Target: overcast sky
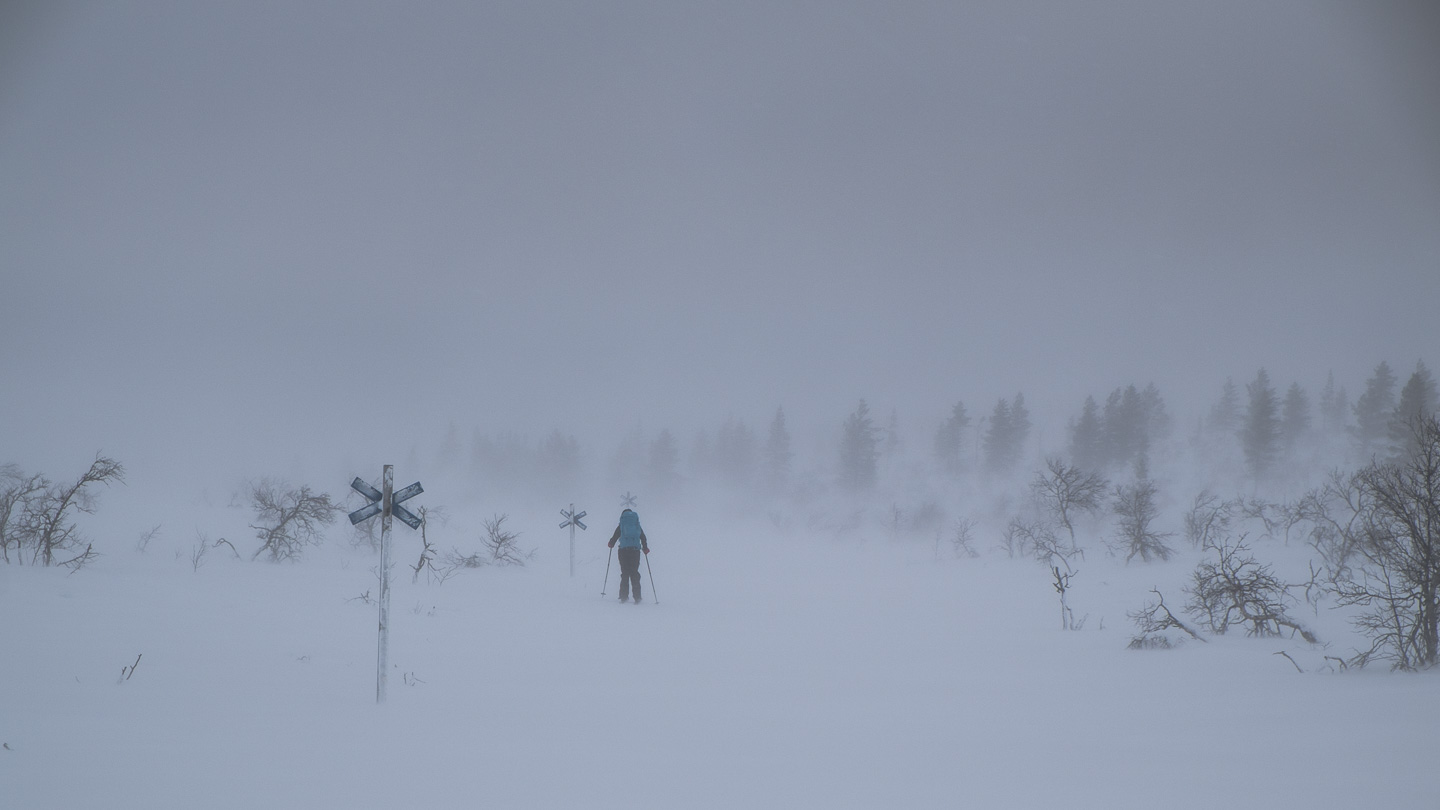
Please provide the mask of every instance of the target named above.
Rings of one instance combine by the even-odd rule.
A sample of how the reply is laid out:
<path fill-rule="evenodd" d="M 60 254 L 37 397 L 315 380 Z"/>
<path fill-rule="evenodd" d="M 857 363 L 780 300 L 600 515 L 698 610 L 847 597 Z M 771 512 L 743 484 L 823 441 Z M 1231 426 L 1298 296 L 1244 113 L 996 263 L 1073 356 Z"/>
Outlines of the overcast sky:
<path fill-rule="evenodd" d="M 459 427 L 608 436 L 637 423 L 687 433 L 733 414 L 761 427 L 779 404 L 800 424 L 838 424 L 862 396 L 924 441 L 957 398 L 981 412 L 1021 390 L 1054 434 L 1087 395 L 1154 380 L 1182 418 L 1205 405 L 1229 374 L 1245 381 L 1263 364 L 1281 387 L 1296 379 L 1316 393 L 1330 368 L 1354 392 L 1381 358 L 1406 375 L 1418 358 L 1440 363 L 1440 18 L 1433 4 L 1267 2 L 603 3 L 4 3 L 0 20 L 0 459 L 67 476 L 99 448 L 131 464 L 185 474 L 213 466 L 264 475 L 313 456 L 384 461 Z"/>

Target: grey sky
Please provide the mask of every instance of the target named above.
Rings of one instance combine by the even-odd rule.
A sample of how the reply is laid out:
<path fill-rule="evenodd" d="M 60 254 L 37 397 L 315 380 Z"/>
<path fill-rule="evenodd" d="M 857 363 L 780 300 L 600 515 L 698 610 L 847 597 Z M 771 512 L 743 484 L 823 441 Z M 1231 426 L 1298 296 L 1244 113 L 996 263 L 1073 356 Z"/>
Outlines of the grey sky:
<path fill-rule="evenodd" d="M 958 397 L 980 411 L 1021 390 L 1054 433 L 1086 395 L 1153 379 L 1185 418 L 1232 375 L 1243 381 L 1263 364 L 1282 387 L 1295 379 L 1316 390 L 1330 368 L 1354 391 L 1381 358 L 1406 374 L 1417 358 L 1440 362 L 1440 15 L 1422 3 L 165 3 L 8 5 L 0 15 L 0 455 L 40 469 L 74 468 L 100 447 L 122 459 L 184 473 L 218 463 L 259 475 L 312 455 L 364 458 L 433 442 L 447 425 L 608 436 L 636 422 L 685 431 L 735 414 L 760 425 L 782 403 L 797 423 L 838 423 L 861 396 L 926 436 Z"/>

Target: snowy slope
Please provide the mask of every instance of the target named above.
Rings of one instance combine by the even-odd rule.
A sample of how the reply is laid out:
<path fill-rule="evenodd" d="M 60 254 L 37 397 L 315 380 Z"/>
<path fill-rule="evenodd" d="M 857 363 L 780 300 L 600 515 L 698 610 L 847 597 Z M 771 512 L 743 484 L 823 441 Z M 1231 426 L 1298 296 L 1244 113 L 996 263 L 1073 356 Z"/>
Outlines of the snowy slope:
<path fill-rule="evenodd" d="M 930 547 L 713 531 L 655 538 L 651 559 L 661 604 L 622 605 L 599 593 L 606 566 L 602 538 L 584 536 L 579 575 L 571 580 L 562 546 L 551 543 L 528 568 L 469 571 L 441 585 L 412 584 L 397 555 L 389 701 L 374 705 L 375 607 L 351 598 L 375 589 L 372 557 L 328 547 L 297 565 L 247 564 L 214 556 L 199 570 L 163 552 L 115 552 L 73 577 L 53 570 L 0 566 L 0 692 L 0 806 L 7 808 L 420 808 L 520 807 L 652 808 L 815 807 L 1139 808 L 1435 806 L 1440 777 L 1430 765 L 1440 717 L 1440 679 L 1372 671 L 1325 672 L 1323 651 L 1296 641 L 1227 637 L 1170 651 L 1128 652 L 1130 611 L 1158 584 L 1176 606 L 1189 563 L 1127 567 L 1103 558 L 1082 565 L 1071 600 L 1085 628 L 1064 633 L 1045 568 L 991 552 L 979 560 L 935 560 Z M 1339 616 L 1301 610 L 1322 636 L 1352 643 Z M 120 671 L 144 653 L 130 680 L 117 684 Z M 1306 674 L 1273 653 L 1289 650 Z"/>

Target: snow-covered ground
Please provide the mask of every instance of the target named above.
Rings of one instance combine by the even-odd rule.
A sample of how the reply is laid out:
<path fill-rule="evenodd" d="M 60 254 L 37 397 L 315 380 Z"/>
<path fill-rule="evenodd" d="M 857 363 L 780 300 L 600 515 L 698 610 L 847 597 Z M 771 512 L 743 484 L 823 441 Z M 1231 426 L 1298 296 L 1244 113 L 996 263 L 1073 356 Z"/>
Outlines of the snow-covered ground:
<path fill-rule="evenodd" d="M 93 808 L 1036 808 L 1437 807 L 1440 797 L 1434 749 L 1440 724 L 1440 682 L 1434 675 L 1328 670 L 1324 654 L 1345 655 L 1356 642 L 1342 616 L 1296 608 L 1333 648 L 1232 635 L 1167 651 L 1127 651 L 1133 627 L 1126 618 L 1158 584 L 1177 611 L 1192 559 L 1128 567 L 1097 553 L 1080 566 L 1071 600 L 1083 629 L 1061 631 L 1057 599 L 1045 567 L 991 551 L 979 559 L 935 559 L 933 547 L 857 537 L 835 541 L 740 528 L 680 532 L 649 520 L 659 604 L 630 605 L 614 602 L 618 565 L 602 598 L 607 524 L 593 518 L 572 580 L 562 538 L 521 538 L 542 551 L 527 568 L 469 570 L 441 585 L 409 582 L 414 537 L 398 529 L 388 702 L 375 705 L 376 608 L 354 597 L 377 593 L 373 556 L 332 545 L 285 566 L 227 560 L 219 549 L 196 571 L 180 549 L 114 550 L 79 573 L 0 565 L 0 806 L 17 810 Z M 143 654 L 130 679 L 120 682 L 121 670 Z M 1274 653 L 1288 650 L 1305 673 Z"/>

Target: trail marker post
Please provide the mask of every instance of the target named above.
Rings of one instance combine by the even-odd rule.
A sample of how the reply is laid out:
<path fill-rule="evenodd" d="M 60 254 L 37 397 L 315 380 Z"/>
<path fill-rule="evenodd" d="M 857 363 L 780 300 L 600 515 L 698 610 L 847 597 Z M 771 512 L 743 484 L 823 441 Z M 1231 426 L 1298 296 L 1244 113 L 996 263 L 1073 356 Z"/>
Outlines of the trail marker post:
<path fill-rule="evenodd" d="M 573 502 L 568 511 L 561 509 L 560 514 L 567 519 L 560 524 L 560 528 L 569 528 L 570 552 L 570 576 L 574 577 L 575 557 L 575 529 L 577 525 L 582 531 L 588 527 L 580 520 L 588 513 L 582 511 L 576 514 Z"/>
<path fill-rule="evenodd" d="M 397 492 L 393 490 L 393 465 L 383 465 L 382 489 L 378 490 L 357 476 L 350 486 L 371 502 L 349 514 L 350 522 L 355 525 L 377 515 L 381 515 L 381 559 L 377 659 L 376 703 L 384 703 L 387 681 L 390 553 L 390 529 L 392 516 L 397 517 L 413 529 L 419 529 L 421 519 L 399 504 L 423 492 L 421 484 L 417 482 Z"/>

